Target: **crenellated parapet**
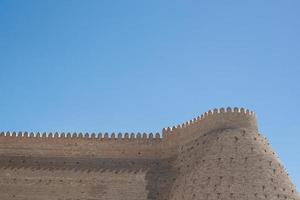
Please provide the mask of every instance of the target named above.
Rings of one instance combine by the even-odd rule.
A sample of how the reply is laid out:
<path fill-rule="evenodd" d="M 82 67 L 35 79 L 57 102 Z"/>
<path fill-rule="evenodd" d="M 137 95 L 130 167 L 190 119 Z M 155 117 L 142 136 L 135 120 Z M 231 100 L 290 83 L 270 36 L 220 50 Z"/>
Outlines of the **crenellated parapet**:
<path fill-rule="evenodd" d="M 104 133 L 86 133 L 78 132 L 80 133 L 75 132 L 73 133 L 67 132 L 69 133 L 59 132 L 48 132 L 50 133 L 44 132 L 43 133 L 37 132 L 21 132 L 23 131 L 17 132 L 12 132 L 8 131 L 6 132 L 2 132 L 0 133 L 0 137 L 7 137 L 28 138 L 47 138 L 52 139 L 52 138 L 73 139 L 87 139 L 108 140 L 121 140 L 119 141 L 126 140 L 132 140 L 137 139 L 137 140 L 141 139 L 146 140 L 160 140 L 161 138 L 161 134 L 159 133 L 126 133 L 110 133 L 110 134 L 106 132 Z"/>
<path fill-rule="evenodd" d="M 87 141 L 106 144 L 105 143 L 117 142 L 119 144 L 125 145 L 129 142 L 141 143 L 146 144 L 153 143 L 158 144 L 162 143 L 163 148 L 169 148 L 164 146 L 166 144 L 178 144 L 192 139 L 201 135 L 217 129 L 238 128 L 249 128 L 257 130 L 255 113 L 245 108 L 223 108 L 210 110 L 199 116 L 180 125 L 164 128 L 161 133 L 110 133 L 88 133 L 76 132 L 72 133 L 68 132 L 42 132 L 44 133 L 36 132 L 1 132 L 0 137 L 10 140 L 22 141 L 26 140 L 33 141 L 33 140 L 37 141 L 41 140 L 45 142 L 49 141 L 50 143 L 54 140 L 67 142 L 68 141 Z"/>
<path fill-rule="evenodd" d="M 257 130 L 256 117 L 254 112 L 244 108 L 236 108 L 238 107 L 232 108 L 228 107 L 227 109 L 223 108 L 210 110 L 199 116 L 191 120 L 179 125 L 166 128 L 162 129 L 163 141 L 171 143 L 180 143 L 210 132 L 220 129 L 239 128 L 245 128 Z"/>
<path fill-rule="evenodd" d="M 270 145 L 257 129 L 256 118 L 254 113 L 249 110 L 242 108 L 226 109 L 222 108 L 208 111 L 201 116 L 181 126 L 165 129 L 163 140 L 169 147 L 173 147 L 173 152 L 177 152 L 178 157 L 173 165 L 177 171 L 178 175 L 169 196 L 171 200 L 213 199 L 211 200 L 226 199 L 279 199 L 277 200 L 292 199 L 296 200 L 300 199 L 299 195 L 295 192 L 296 190 L 282 164 L 272 149 Z"/>
<path fill-rule="evenodd" d="M 299 196 L 286 171 L 267 141 L 258 131 L 254 112 L 244 108 L 221 108 L 211 110 L 185 123 L 163 129 L 161 133 L 97 133 L 31 132 L 0 132 L 0 199 L 8 200 L 15 199 L 80 199 L 132 200 L 136 199 L 177 200 L 208 199 L 214 200 L 225 199 L 257 199 L 300 200 Z"/>
<path fill-rule="evenodd" d="M 106 157 L 115 158 L 138 158 L 153 159 L 157 158 L 160 151 L 161 143 L 162 138 L 161 138 L 159 133 L 154 134 L 152 133 L 110 133 L 81 133 L 47 132 L 39 133 L 41 132 L 0 132 L 0 154 L 11 155 L 33 156 L 72 157 L 91 157 L 108 158 Z"/>

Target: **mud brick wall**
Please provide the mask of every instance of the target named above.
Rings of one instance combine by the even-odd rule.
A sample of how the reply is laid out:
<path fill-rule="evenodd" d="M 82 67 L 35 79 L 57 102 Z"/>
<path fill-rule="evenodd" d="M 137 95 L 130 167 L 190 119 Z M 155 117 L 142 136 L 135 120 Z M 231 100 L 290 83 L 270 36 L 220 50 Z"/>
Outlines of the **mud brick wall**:
<path fill-rule="evenodd" d="M 209 111 L 183 124 L 163 129 L 162 134 L 138 134 L 123 133 L 114 134 L 53 133 L 0 132 L 0 200 L 192 200 L 245 199 L 300 200 L 299 195 L 282 164 L 266 139 L 258 131 L 255 114 L 244 108 L 222 108 Z"/>

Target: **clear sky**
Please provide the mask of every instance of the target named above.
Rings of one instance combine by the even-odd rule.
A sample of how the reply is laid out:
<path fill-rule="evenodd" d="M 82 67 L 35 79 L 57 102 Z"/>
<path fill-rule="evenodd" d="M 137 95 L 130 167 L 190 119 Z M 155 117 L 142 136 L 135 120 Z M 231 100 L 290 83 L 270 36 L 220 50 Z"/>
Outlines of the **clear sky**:
<path fill-rule="evenodd" d="M 24 131 L 141 132 L 160 132 L 163 127 L 184 122 L 214 107 L 241 106 L 252 109 L 257 113 L 260 131 L 267 137 L 280 157 L 296 185 L 300 189 L 300 19 L 300 1 L 207 1 L 136 1 L 35 1 L 0 0 L 0 129 L 4 131 Z"/>

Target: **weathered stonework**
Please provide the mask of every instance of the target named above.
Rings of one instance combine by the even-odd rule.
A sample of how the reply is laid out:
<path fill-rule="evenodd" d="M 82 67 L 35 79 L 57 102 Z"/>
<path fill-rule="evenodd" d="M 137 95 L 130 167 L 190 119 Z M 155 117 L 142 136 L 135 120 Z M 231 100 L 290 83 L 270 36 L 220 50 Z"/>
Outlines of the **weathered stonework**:
<path fill-rule="evenodd" d="M 287 173 L 266 139 L 258 131 L 254 113 L 242 108 L 226 109 L 221 108 L 210 111 L 186 123 L 171 128 L 163 129 L 162 137 L 158 134 L 92 134 L 48 133 L 0 133 L 0 200 L 195 200 L 216 200 L 220 199 L 253 200 L 263 199 L 282 200 L 300 200 L 299 196 Z"/>

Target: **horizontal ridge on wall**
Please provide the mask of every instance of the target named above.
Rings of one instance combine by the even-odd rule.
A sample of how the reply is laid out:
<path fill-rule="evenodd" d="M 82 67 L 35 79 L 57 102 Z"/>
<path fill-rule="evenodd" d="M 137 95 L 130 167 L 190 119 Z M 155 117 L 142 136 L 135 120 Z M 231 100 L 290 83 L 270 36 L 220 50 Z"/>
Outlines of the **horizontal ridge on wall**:
<path fill-rule="evenodd" d="M 196 124 L 197 124 L 205 119 L 206 117 L 214 115 L 230 113 L 236 113 L 243 114 L 255 117 L 255 113 L 252 111 L 248 109 L 235 107 L 234 108 L 228 107 L 226 109 L 224 108 L 220 108 L 218 109 L 216 108 L 208 111 L 203 114 L 196 117 L 191 120 L 185 122 L 181 124 L 179 124 L 175 126 L 164 128 L 162 130 L 162 137 L 164 138 L 168 135 L 180 129 L 183 129 L 191 127 Z"/>
<path fill-rule="evenodd" d="M 49 132 L 50 133 L 42 132 L 44 133 L 36 132 L 37 133 L 31 132 L 12 132 L 8 131 L 6 132 L 2 132 L 0 133 L 0 137 L 7 137 L 38 138 L 71 138 L 81 139 L 79 138 L 86 139 L 98 139 L 103 140 L 108 139 L 112 139 L 116 140 L 121 139 L 161 139 L 161 134 L 157 133 L 153 134 L 153 133 L 146 134 L 148 133 L 117 133 L 119 134 L 114 133 L 108 134 L 110 133 L 90 133 L 92 134 L 86 133 L 80 133 L 82 132 L 76 133 L 77 132 L 72 133 L 68 132 L 69 133 L 60 132 L 62 133 L 56 132 L 55 133 Z"/>

